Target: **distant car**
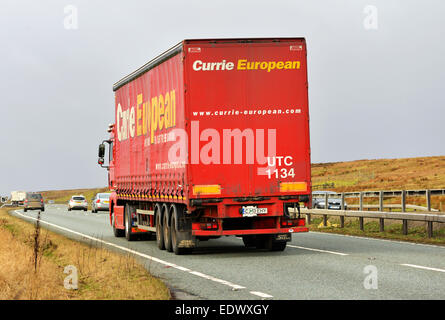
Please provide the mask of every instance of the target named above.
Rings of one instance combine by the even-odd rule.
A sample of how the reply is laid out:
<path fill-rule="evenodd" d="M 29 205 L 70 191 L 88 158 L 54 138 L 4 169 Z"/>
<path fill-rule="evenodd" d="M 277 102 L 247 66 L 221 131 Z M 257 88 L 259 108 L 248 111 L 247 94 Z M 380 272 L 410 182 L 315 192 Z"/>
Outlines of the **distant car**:
<path fill-rule="evenodd" d="M 314 191 L 312 194 L 312 208 L 317 209 L 325 209 L 326 207 L 325 200 L 325 196 L 326 194 L 330 195 L 328 198 L 328 209 L 339 210 L 341 210 L 341 198 L 338 197 L 336 192 L 330 191 Z M 345 210 L 347 210 L 347 204 L 348 203 L 344 202 Z"/>
<path fill-rule="evenodd" d="M 110 193 L 98 193 L 92 200 L 91 209 L 92 207 L 92 212 L 95 213 L 100 210 L 108 211 L 109 209 L 109 203 Z"/>
<path fill-rule="evenodd" d="M 31 192 L 27 192 L 25 197 L 24 204 L 24 211 L 38 209 L 42 211 L 44 211 L 45 210 L 43 196 L 39 193 Z"/>
<path fill-rule="evenodd" d="M 70 211 L 74 209 L 77 209 L 87 211 L 88 209 L 88 203 L 86 199 L 83 195 L 74 195 L 76 196 L 72 196 L 68 203 L 68 211 Z"/>

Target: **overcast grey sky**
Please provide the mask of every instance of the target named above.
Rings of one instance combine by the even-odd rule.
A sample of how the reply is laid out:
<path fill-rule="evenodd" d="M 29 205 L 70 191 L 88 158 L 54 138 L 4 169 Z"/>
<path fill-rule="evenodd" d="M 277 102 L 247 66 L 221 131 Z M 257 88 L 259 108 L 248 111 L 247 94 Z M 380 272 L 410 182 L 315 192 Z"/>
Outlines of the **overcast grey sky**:
<path fill-rule="evenodd" d="M 0 5 L 0 63 L 1 121 L 0 194 L 9 194 L 11 190 L 43 190 L 106 186 L 106 171 L 97 166 L 97 146 L 107 135 L 107 124 L 113 122 L 114 108 L 112 84 L 154 57 L 184 39 L 193 38 L 257 37 L 306 37 L 308 49 L 309 98 L 312 162 L 325 162 L 367 159 L 444 155 L 445 84 L 445 3 L 441 1 L 331 1 L 240 1 L 212 1 L 208 0 L 182 1 L 85 1 L 63 0 L 45 1 L 1 0 Z M 70 5 L 77 9 L 78 29 L 66 30 L 65 24 L 68 14 L 63 10 Z"/>

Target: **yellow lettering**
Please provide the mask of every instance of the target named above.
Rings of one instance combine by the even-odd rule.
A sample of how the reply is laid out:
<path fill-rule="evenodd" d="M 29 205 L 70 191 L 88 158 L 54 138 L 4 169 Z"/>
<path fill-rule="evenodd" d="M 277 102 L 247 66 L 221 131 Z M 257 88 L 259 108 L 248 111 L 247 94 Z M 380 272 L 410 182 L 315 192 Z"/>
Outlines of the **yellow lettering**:
<path fill-rule="evenodd" d="M 238 60 L 238 62 L 237 69 L 240 70 L 245 70 L 246 68 L 245 63 L 246 65 L 247 60 Z"/>
<path fill-rule="evenodd" d="M 166 129 L 171 127 L 171 114 L 170 95 L 168 92 L 165 96 L 165 101 L 164 106 L 165 104 L 164 117 L 164 121 L 165 127 Z"/>
<path fill-rule="evenodd" d="M 147 134 L 148 125 L 149 121 L 148 112 L 148 102 L 144 102 L 142 106 L 142 134 L 145 135 Z"/>
<path fill-rule="evenodd" d="M 158 117 L 159 125 L 158 123 L 159 130 L 162 130 L 164 126 L 164 98 L 162 94 L 159 95 L 158 111 L 159 111 Z"/>
<path fill-rule="evenodd" d="M 171 121 L 172 126 L 175 126 L 176 124 L 176 111 L 175 94 L 175 90 L 172 90 L 170 93 L 170 97 L 171 101 L 170 103 L 172 108 L 172 112 Z"/>
<path fill-rule="evenodd" d="M 151 144 L 155 143 L 154 142 L 154 133 L 157 129 L 158 125 L 157 124 L 158 106 L 158 101 L 157 97 L 153 97 L 151 101 L 151 122 L 150 126 L 151 132 Z"/>
<path fill-rule="evenodd" d="M 140 107 L 141 103 L 142 105 L 142 101 L 143 97 L 140 93 L 137 97 L 136 116 L 136 130 L 137 136 L 140 136 L 142 133 L 142 127 L 140 121 L 141 119 L 142 121 L 142 111 Z"/>

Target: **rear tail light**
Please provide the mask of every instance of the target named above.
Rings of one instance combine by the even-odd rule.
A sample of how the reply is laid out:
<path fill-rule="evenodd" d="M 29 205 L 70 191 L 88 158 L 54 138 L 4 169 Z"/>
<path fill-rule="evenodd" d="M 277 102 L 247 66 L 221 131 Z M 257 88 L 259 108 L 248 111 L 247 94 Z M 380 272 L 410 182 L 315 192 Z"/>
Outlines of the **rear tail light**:
<path fill-rule="evenodd" d="M 200 226 L 202 230 L 213 230 L 218 229 L 218 224 L 216 223 L 201 223 Z"/>
<path fill-rule="evenodd" d="M 95 201 L 97 202 L 95 203 L 100 203 L 100 199 L 99 199 Z"/>
<path fill-rule="evenodd" d="M 42 204 L 44 202 L 42 198 L 41 201 Z"/>
<path fill-rule="evenodd" d="M 23 202 L 28 203 L 28 200 L 27 199 Z"/>
<path fill-rule="evenodd" d="M 212 219 L 204 222 L 197 222 L 192 224 L 192 229 L 195 230 L 218 230 L 219 227 L 217 222 L 216 219 Z"/>
<path fill-rule="evenodd" d="M 286 219 L 281 221 L 281 226 L 284 227 L 292 227 L 294 224 L 292 220 L 288 220 Z"/>
<path fill-rule="evenodd" d="M 281 226 L 284 227 L 304 226 L 305 226 L 305 219 L 282 219 L 281 222 Z"/>

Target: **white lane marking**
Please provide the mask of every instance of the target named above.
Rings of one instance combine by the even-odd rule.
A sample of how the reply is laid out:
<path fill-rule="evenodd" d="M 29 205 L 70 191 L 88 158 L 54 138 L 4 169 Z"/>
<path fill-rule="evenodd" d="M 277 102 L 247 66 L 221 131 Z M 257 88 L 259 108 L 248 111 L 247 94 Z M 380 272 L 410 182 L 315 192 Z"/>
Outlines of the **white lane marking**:
<path fill-rule="evenodd" d="M 301 249 L 312 251 L 320 252 L 324 253 L 328 253 L 343 256 L 348 256 L 349 254 L 337 252 L 325 250 L 304 247 L 292 245 L 286 245 L 289 247 Z"/>
<path fill-rule="evenodd" d="M 440 245 L 428 244 L 411 242 L 409 241 L 395 240 L 376 238 L 361 236 L 357 236 L 342 234 L 323 232 L 312 231 L 309 233 L 320 234 L 318 235 L 336 236 L 366 240 L 370 240 L 388 242 L 417 246 L 422 246 L 438 248 L 445 249 L 445 247 Z"/>
<path fill-rule="evenodd" d="M 256 295 L 263 298 L 273 298 L 273 296 L 260 292 L 256 291 L 250 291 L 251 294 Z"/>
<path fill-rule="evenodd" d="M 245 289 L 245 287 L 231 283 L 231 282 L 216 278 L 212 276 L 207 275 L 200 272 L 195 271 L 191 271 L 188 273 L 190 273 L 203 278 L 216 282 L 229 286 L 236 290 L 241 289 Z"/>
<path fill-rule="evenodd" d="M 445 270 L 444 269 L 434 268 L 422 266 L 410 264 L 400 264 L 403 266 L 412 267 L 414 268 L 428 270 L 433 271 L 444 272 L 445 274 Z"/>
<path fill-rule="evenodd" d="M 130 253 L 170 267 L 201 277 L 205 279 L 225 285 L 231 287 L 236 290 L 241 289 L 245 289 L 245 287 L 235 284 L 231 283 L 231 282 L 213 277 L 200 272 L 194 271 L 184 267 L 159 259 L 155 257 L 144 254 L 134 250 L 117 245 L 113 243 L 109 242 L 83 234 L 79 232 L 44 221 L 40 220 L 40 223 L 46 224 L 54 227 L 83 237 L 89 239 L 111 246 Z M 26 218 L 36 220 L 38 219 L 28 216 L 24 215 L 17 210 L 16 209 L 15 213 Z M 272 296 L 267 295 L 271 298 Z"/>

